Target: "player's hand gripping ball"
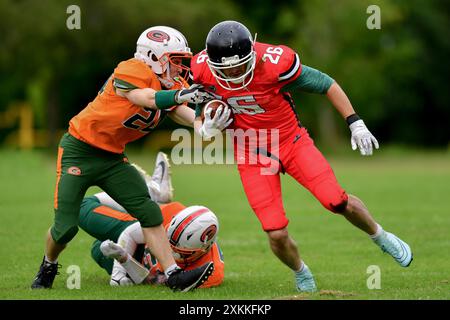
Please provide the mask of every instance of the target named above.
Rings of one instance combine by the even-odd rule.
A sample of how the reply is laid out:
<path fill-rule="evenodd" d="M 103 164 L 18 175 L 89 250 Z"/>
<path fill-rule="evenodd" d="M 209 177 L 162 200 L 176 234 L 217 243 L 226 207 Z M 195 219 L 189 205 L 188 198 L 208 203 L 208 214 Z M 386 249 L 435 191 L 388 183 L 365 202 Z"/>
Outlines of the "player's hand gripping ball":
<path fill-rule="evenodd" d="M 205 104 L 203 108 L 201 115 L 202 122 L 204 122 L 205 118 L 205 113 L 208 109 L 212 109 L 210 116 L 211 119 L 214 119 L 216 112 L 219 107 L 222 107 L 222 112 L 220 116 L 223 118 L 226 107 L 229 111 L 229 117 L 226 119 L 222 119 L 226 121 L 228 125 L 227 126 L 232 122 L 227 120 L 233 119 L 234 114 L 233 116 L 232 108 L 224 102 L 220 100 L 212 100 Z"/>

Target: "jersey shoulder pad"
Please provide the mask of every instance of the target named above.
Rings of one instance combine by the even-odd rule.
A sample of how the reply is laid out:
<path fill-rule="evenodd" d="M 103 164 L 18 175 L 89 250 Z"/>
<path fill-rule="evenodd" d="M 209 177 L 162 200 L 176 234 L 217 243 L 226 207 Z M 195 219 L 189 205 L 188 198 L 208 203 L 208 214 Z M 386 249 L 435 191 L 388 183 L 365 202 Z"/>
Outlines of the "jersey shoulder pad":
<path fill-rule="evenodd" d="M 273 80 L 285 83 L 293 80 L 299 76 L 301 72 L 301 64 L 300 59 L 297 53 L 289 47 L 284 45 L 274 45 L 261 43 L 257 43 L 256 49 L 257 51 L 257 57 L 259 62 L 264 64 L 264 68 Z"/>
<path fill-rule="evenodd" d="M 191 80 L 195 83 L 202 83 L 203 78 L 208 74 L 209 69 L 206 61 L 208 57 L 206 52 L 206 48 L 204 50 L 195 55 L 191 60 L 190 75 Z"/>
<path fill-rule="evenodd" d="M 133 89 L 150 87 L 153 81 L 157 80 L 156 76 L 152 70 L 144 63 L 138 60 L 133 58 L 122 62 L 115 68 L 114 73 L 113 84 L 115 88 L 125 91 L 133 90 Z"/>

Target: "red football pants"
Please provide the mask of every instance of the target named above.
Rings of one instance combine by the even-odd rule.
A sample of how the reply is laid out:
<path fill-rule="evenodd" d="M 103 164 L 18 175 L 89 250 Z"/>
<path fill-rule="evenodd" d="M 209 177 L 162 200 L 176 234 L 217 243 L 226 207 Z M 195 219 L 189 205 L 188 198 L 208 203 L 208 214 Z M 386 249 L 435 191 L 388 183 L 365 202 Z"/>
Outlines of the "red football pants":
<path fill-rule="evenodd" d="M 315 146 L 313 141 L 305 128 L 299 128 L 289 141 L 286 142 L 279 148 L 279 169 L 271 174 L 267 174 L 269 165 L 273 167 L 273 161 L 278 161 L 271 159 L 272 165 L 265 161 L 254 164 L 237 164 L 243 186 L 250 205 L 257 216 L 262 226 L 265 231 L 278 230 L 287 226 L 289 221 L 286 216 L 282 201 L 280 178 L 280 172 L 284 171 L 312 193 L 325 208 L 333 212 L 342 212 L 347 205 L 348 197 L 346 193 L 339 184 L 329 163 Z"/>

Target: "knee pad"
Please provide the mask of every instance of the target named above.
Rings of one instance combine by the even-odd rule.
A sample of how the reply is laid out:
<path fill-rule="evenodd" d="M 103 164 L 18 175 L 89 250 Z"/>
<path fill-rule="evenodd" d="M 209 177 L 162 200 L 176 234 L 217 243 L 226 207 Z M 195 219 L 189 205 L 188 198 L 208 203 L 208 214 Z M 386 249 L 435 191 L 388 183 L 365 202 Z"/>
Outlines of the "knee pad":
<path fill-rule="evenodd" d="M 54 225 L 51 229 L 51 235 L 54 241 L 59 244 L 63 245 L 68 243 L 69 242 L 74 238 L 78 231 L 78 226 L 74 225 L 76 226 L 65 227 L 60 230 L 56 230 L 55 226 Z"/>

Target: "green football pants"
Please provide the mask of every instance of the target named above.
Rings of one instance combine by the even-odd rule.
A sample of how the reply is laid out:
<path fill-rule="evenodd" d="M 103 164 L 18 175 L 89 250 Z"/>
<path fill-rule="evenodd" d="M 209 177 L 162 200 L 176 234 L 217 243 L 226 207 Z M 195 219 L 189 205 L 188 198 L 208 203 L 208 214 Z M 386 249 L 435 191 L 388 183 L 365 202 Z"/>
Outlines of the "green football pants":
<path fill-rule="evenodd" d="M 101 241 L 111 240 L 117 243 L 120 234 L 129 226 L 137 222 L 137 220 L 129 221 L 120 220 L 118 216 L 121 212 L 102 205 L 94 195 L 83 199 L 80 210 L 78 225 L 79 227 L 91 236 Z"/>
<path fill-rule="evenodd" d="M 147 187 L 144 179 L 139 173 L 129 162 L 125 154 L 117 154 L 98 149 L 83 142 L 66 133 L 61 140 L 58 152 L 57 169 L 57 179 L 54 200 L 55 217 L 51 232 L 53 240 L 61 245 L 67 243 L 78 233 L 78 225 L 80 206 L 87 189 L 92 186 L 98 186 L 106 192 L 132 215 L 138 219 L 142 227 L 150 227 L 160 225 L 163 220 L 160 208 L 149 196 Z"/>

